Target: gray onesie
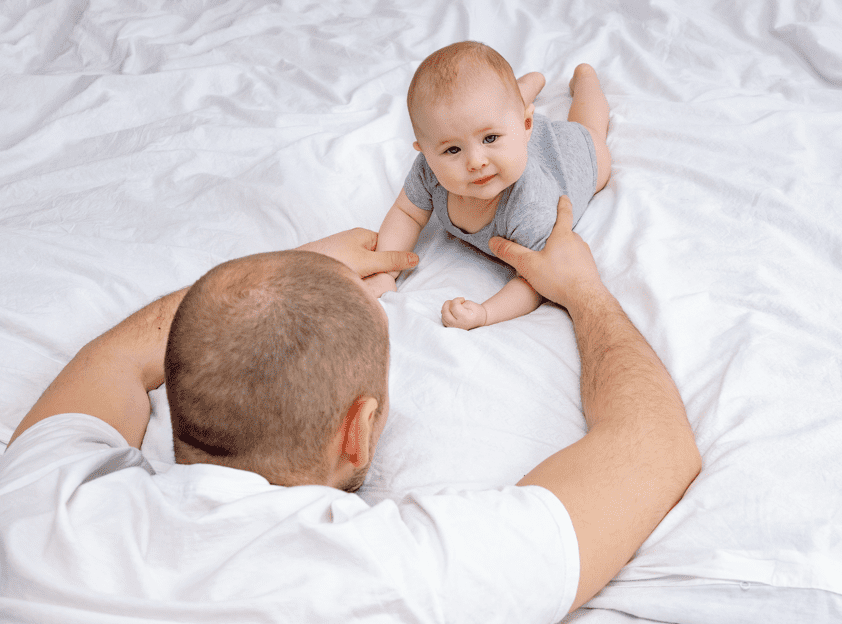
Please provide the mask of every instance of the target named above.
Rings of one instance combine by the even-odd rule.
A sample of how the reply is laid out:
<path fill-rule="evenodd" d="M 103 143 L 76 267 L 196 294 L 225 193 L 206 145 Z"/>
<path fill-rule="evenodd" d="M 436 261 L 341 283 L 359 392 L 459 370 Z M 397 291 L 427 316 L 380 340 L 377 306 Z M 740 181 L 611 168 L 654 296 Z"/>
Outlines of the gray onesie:
<path fill-rule="evenodd" d="M 448 214 L 447 205 L 448 192 L 439 183 L 422 154 L 418 155 L 405 181 L 404 189 L 409 200 L 419 208 L 434 211 L 448 232 L 488 254 L 493 255 L 487 243 L 492 236 L 501 236 L 534 250 L 542 249 L 556 221 L 558 198 L 565 193 L 570 198 L 573 209 L 573 226 L 578 222 L 594 193 L 597 177 L 597 163 L 594 145 L 588 130 L 579 123 L 552 121 L 537 113 L 534 117 L 534 128 L 528 144 L 528 161 L 524 173 L 517 181 L 502 192 L 493 221 L 478 232 L 470 234 L 452 224 Z"/>

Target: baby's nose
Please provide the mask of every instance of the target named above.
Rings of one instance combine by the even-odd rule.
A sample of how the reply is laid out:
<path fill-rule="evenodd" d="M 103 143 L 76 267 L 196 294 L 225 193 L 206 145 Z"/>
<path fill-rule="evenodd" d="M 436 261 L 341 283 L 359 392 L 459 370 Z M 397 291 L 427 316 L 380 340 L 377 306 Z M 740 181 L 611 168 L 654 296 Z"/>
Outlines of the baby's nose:
<path fill-rule="evenodd" d="M 487 158 L 484 151 L 480 149 L 476 149 L 470 152 L 468 160 L 468 166 L 469 170 L 474 171 L 478 170 L 487 165 Z"/>

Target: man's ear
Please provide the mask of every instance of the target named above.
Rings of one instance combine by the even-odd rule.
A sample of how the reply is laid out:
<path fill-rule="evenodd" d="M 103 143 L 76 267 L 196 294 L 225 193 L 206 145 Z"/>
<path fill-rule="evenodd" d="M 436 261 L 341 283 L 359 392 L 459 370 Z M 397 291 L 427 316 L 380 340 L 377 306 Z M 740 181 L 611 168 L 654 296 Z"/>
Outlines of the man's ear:
<path fill-rule="evenodd" d="M 372 397 L 358 397 L 347 410 L 343 423 L 342 431 L 341 458 L 348 461 L 356 468 L 365 465 L 369 460 L 370 443 L 373 430 L 374 415 L 378 406 L 377 400 Z"/>
<path fill-rule="evenodd" d="M 417 151 L 422 151 L 419 143 L 417 142 L 419 141 L 415 141 L 414 143 L 413 141 L 413 148 Z"/>

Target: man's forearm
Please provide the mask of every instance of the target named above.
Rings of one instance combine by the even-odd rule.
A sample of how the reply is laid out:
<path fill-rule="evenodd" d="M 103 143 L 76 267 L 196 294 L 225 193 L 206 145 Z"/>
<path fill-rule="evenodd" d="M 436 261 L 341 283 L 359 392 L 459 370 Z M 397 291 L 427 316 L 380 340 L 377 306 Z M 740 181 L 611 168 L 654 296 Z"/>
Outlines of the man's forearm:
<path fill-rule="evenodd" d="M 590 433 L 605 436 L 604 446 L 616 455 L 620 465 L 638 465 L 629 475 L 643 487 L 649 487 L 646 480 L 650 478 L 660 492 L 659 500 L 654 499 L 650 508 L 655 525 L 674 505 L 701 469 L 701 460 L 681 397 L 670 375 L 652 348 L 631 322 L 616 299 L 603 287 L 570 310 L 581 361 L 580 383 L 583 411 Z"/>
<path fill-rule="evenodd" d="M 130 444 L 139 448 L 150 416 L 149 391 L 164 383 L 164 357 L 171 324 L 177 309 L 189 288 L 184 288 L 146 306 L 104 334 L 85 345 L 60 373 L 21 422 L 10 440 L 10 444 L 24 431 L 41 420 L 61 413 L 82 413 L 98 417 L 116 428 Z M 410 252 L 376 252 L 377 234 L 359 227 L 302 245 L 300 249 L 324 254 L 336 259 L 361 276 L 392 270 L 402 270 L 418 264 L 418 257 Z"/>
<path fill-rule="evenodd" d="M 583 409 L 589 430 L 584 438 L 554 455 L 525 477 L 521 484 L 537 483 L 550 488 L 565 504 L 576 526 L 579 539 L 582 580 L 574 607 L 581 605 L 613 577 L 681 497 L 700 469 L 701 461 L 678 391 L 656 354 L 629 320 L 614 297 L 599 283 L 568 308 L 573 320 L 581 361 L 581 386 Z"/>
<path fill-rule="evenodd" d="M 538 292 L 567 309 L 573 320 L 581 362 L 581 388 L 583 408 L 590 431 L 580 440 L 554 454 L 526 475 L 518 485 L 539 485 L 551 491 L 564 504 L 576 530 L 580 555 L 580 581 L 573 608 L 579 607 L 610 581 L 681 497 L 701 468 L 701 459 L 678 392 L 666 369 L 602 282 L 589 247 L 572 229 L 572 204 L 566 196 L 559 199 L 557 221 L 543 250 L 535 252 L 501 238 L 491 238 L 491 250 L 515 268 Z"/>
<path fill-rule="evenodd" d="M 656 418 L 686 434 L 692 439 L 682 400 L 671 377 L 651 347 L 628 318 L 619 303 L 603 286 L 596 288 L 578 303 L 568 309 L 572 319 L 581 361 L 581 389 L 583 409 L 589 428 L 635 418 L 650 420 Z"/>
<path fill-rule="evenodd" d="M 10 443 L 29 427 L 49 416 L 65 413 L 85 413 L 99 418 L 116 428 L 130 444 L 139 448 L 150 416 L 150 406 L 147 392 L 161 385 L 164 380 L 164 356 L 170 325 L 177 309 L 187 289 L 183 289 L 162 298 L 146 306 L 83 347 L 46 390 L 20 424 L 11 439 Z"/>
<path fill-rule="evenodd" d="M 151 303 L 129 317 L 105 335 L 130 351 L 139 365 L 140 379 L 147 392 L 160 386 L 164 381 L 164 357 L 171 324 L 179 306 L 189 288 L 183 288 Z"/>

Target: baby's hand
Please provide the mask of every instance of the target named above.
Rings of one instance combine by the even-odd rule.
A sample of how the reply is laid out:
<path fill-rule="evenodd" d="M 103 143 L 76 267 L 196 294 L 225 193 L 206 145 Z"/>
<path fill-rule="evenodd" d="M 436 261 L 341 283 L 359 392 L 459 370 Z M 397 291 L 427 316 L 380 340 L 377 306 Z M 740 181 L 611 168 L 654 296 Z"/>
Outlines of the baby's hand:
<path fill-rule="evenodd" d="M 485 309 L 482 305 L 466 299 L 463 296 L 444 302 L 441 313 L 443 325 L 447 327 L 455 327 L 468 330 L 485 325 L 487 318 L 487 313 Z"/>
<path fill-rule="evenodd" d="M 363 279 L 366 286 L 373 295 L 377 298 L 381 297 L 385 292 L 396 291 L 396 282 L 394 278 L 387 273 L 378 273 Z"/>

